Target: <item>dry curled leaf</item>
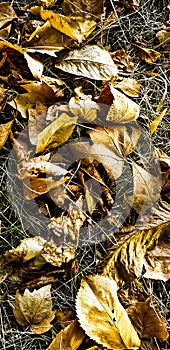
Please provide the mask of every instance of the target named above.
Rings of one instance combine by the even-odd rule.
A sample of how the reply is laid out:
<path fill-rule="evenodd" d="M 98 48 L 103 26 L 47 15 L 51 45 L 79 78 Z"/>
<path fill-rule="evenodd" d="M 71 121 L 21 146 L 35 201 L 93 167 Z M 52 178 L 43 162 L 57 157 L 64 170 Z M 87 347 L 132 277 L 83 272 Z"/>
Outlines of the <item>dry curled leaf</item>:
<path fill-rule="evenodd" d="M 13 312 L 17 322 L 23 326 L 30 326 L 30 330 L 35 334 L 42 334 L 52 328 L 51 322 L 55 316 L 55 311 L 52 311 L 52 302 L 50 288 L 51 290 L 51 285 L 47 285 L 37 290 L 35 290 L 31 293 L 28 289 L 25 290 L 23 296 L 17 291 L 15 297 L 14 307 Z"/>
<path fill-rule="evenodd" d="M 6 2 L 1 2 L 0 5 L 0 30 L 3 27 L 7 26 L 11 22 L 16 18 L 17 18 L 17 16 L 12 6 Z"/>
<path fill-rule="evenodd" d="M 0 133 L 1 137 L 0 142 L 0 150 L 3 147 L 11 131 L 11 130 L 14 120 L 12 120 L 4 124 L 1 124 L 0 127 Z"/>
<path fill-rule="evenodd" d="M 45 10 L 41 7 L 35 6 L 30 9 L 30 11 L 34 14 L 39 15 L 42 19 L 46 21 L 48 20 L 50 23 L 52 27 L 71 38 L 72 39 L 79 41 L 77 42 L 81 42 L 95 29 L 96 25 L 95 21 L 86 20 L 82 17 L 75 17 L 73 18 L 62 15 L 49 10 Z"/>
<path fill-rule="evenodd" d="M 118 72 L 117 68 L 110 56 L 109 52 L 102 48 L 96 45 L 87 45 L 77 50 L 70 51 L 68 55 L 63 58 L 60 62 L 56 63 L 56 67 L 66 72 L 80 76 L 83 76 L 91 79 L 102 80 L 108 80 L 114 76 L 117 76 Z"/>
<path fill-rule="evenodd" d="M 167 108 L 166 108 L 151 122 L 150 127 L 150 132 L 153 133 L 157 128 L 161 122 L 167 111 Z"/>
<path fill-rule="evenodd" d="M 168 336 L 168 332 L 166 326 L 166 324 L 158 310 L 156 310 L 156 309 L 152 303 L 152 299 L 148 298 L 145 302 L 137 302 L 127 308 L 126 310 L 134 326 L 141 338 L 155 337 L 160 339 L 164 341 L 167 340 Z"/>
<path fill-rule="evenodd" d="M 72 133 L 76 125 L 77 119 L 77 117 L 70 117 L 66 114 L 64 113 L 59 117 L 52 123 L 48 126 L 39 134 L 38 141 L 36 149 L 36 153 L 38 153 L 42 152 L 47 149 L 57 147 L 66 142 Z"/>
<path fill-rule="evenodd" d="M 126 282 L 135 280 L 136 277 L 140 277 L 142 275 L 142 271 L 144 263 L 144 259 L 146 252 L 154 246 L 161 235 L 168 230 L 170 223 L 169 221 L 156 226 L 152 227 L 133 234 L 128 238 L 116 249 L 103 271 L 104 275 L 115 279 L 118 283 L 122 284 L 124 280 Z"/>
<path fill-rule="evenodd" d="M 83 0 L 74 0 L 71 2 L 68 0 L 64 0 L 62 7 L 64 14 L 68 16 L 81 16 L 85 18 L 89 18 L 96 19 L 96 17 L 99 17 L 104 11 L 104 4 L 105 0 L 101 0 L 97 1 L 98 0 L 93 1 L 87 0 L 89 1 Z"/>
<path fill-rule="evenodd" d="M 147 48 L 141 46 L 135 45 L 137 48 L 138 49 L 138 53 L 141 59 L 145 61 L 146 63 L 150 64 L 155 62 L 161 57 L 161 53 L 155 50 Z"/>
<path fill-rule="evenodd" d="M 59 332 L 56 337 L 50 345 L 47 350 L 65 349 L 70 350 L 75 350 L 79 348 L 85 337 L 85 334 L 83 330 L 80 326 L 77 320 L 74 320 L 64 329 Z"/>
<path fill-rule="evenodd" d="M 117 286 L 115 281 L 105 277 L 97 275 L 93 276 L 89 276 L 83 279 L 77 296 L 76 305 L 77 314 L 81 325 L 89 337 L 105 347 L 116 350 L 125 349 L 134 349 L 140 346 L 140 340 L 125 310 L 119 301 L 117 295 Z"/>

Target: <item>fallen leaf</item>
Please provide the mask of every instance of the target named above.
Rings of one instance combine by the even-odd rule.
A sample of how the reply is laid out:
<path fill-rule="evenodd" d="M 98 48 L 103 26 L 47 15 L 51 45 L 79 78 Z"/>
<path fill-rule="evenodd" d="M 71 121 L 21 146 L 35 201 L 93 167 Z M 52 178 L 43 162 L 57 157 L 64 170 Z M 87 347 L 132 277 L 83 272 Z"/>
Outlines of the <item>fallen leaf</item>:
<path fill-rule="evenodd" d="M 150 131 L 151 133 L 155 132 L 157 128 L 161 122 L 167 111 L 167 108 L 164 108 L 164 110 L 151 122 L 150 127 Z"/>
<path fill-rule="evenodd" d="M 74 129 L 77 121 L 77 117 L 70 117 L 66 114 L 64 113 L 48 126 L 39 134 L 38 141 L 36 149 L 36 153 L 38 153 L 42 152 L 47 149 L 57 147 L 67 141 Z"/>
<path fill-rule="evenodd" d="M 165 25 L 165 28 L 159 31 L 158 32 L 156 35 L 156 36 L 158 39 L 160 43 L 164 49 L 165 50 L 169 51 L 170 49 L 170 27 L 168 26 L 166 27 Z"/>
<path fill-rule="evenodd" d="M 159 311 L 155 309 L 155 308 L 152 304 L 152 298 L 148 298 L 145 302 L 139 302 L 135 303 L 127 308 L 126 310 L 134 326 L 141 338 L 155 337 L 160 339 L 164 341 L 167 340 L 168 336 L 168 332 L 166 326 L 166 324 L 161 315 Z"/>
<path fill-rule="evenodd" d="M 111 52 L 111 56 L 114 62 L 117 66 L 119 71 L 119 73 L 127 74 L 131 74 L 133 72 L 134 68 L 134 63 L 132 58 L 129 54 L 129 53 L 124 50 L 118 50 L 112 53 Z"/>
<path fill-rule="evenodd" d="M 64 328 L 70 324 L 72 320 L 73 321 L 76 317 L 74 316 L 76 316 L 74 311 L 64 310 L 66 311 L 56 311 L 56 317 L 57 321 L 60 325 L 63 329 Z"/>
<path fill-rule="evenodd" d="M 1 137 L 0 142 L 0 150 L 3 147 L 11 131 L 11 130 L 14 120 L 12 120 L 4 124 L 1 124 L 0 127 L 0 133 Z"/>
<path fill-rule="evenodd" d="M 38 0 L 38 4 L 47 7 L 45 8 L 49 8 L 55 5 L 55 2 L 56 4 L 58 0 Z"/>
<path fill-rule="evenodd" d="M 75 257 L 75 250 L 74 250 L 71 248 L 67 247 L 63 248 L 63 246 L 57 246 L 52 242 L 46 242 L 42 250 L 41 255 L 45 260 L 46 261 L 51 264 L 51 265 L 60 267 L 63 263 L 67 263 Z"/>
<path fill-rule="evenodd" d="M 127 282 L 132 281 L 141 276 L 143 267 L 145 261 L 144 258 L 147 251 L 151 249 L 156 243 L 160 236 L 164 234 L 169 228 L 170 223 L 169 221 L 152 227 L 148 229 L 145 229 L 139 232 L 134 233 L 122 243 L 120 247 L 116 248 L 115 251 L 110 259 L 107 264 L 103 271 L 103 275 L 115 279 L 119 284 L 123 284 L 123 281 Z"/>
<path fill-rule="evenodd" d="M 47 350 L 65 349 L 70 350 L 75 350 L 79 348 L 85 337 L 85 334 L 83 330 L 80 326 L 77 320 L 73 320 L 64 330 L 62 330 L 58 333 L 56 337 L 50 345 Z"/>
<path fill-rule="evenodd" d="M 45 21 L 49 20 L 49 23 L 50 21 L 52 27 L 71 38 L 78 41 L 79 43 L 83 41 L 86 37 L 88 37 L 95 28 L 96 26 L 96 22 L 94 21 L 86 20 L 82 17 L 75 17 L 73 18 L 64 16 L 58 13 L 49 10 L 45 10 L 41 7 L 35 6 L 30 9 L 31 14 L 32 13 L 38 15 Z"/>
<path fill-rule="evenodd" d="M 126 6 L 133 10 L 134 11 L 138 8 L 140 4 L 140 0 L 125 0 L 124 2 L 125 6 Z"/>
<path fill-rule="evenodd" d="M 97 111 L 99 108 L 96 102 L 92 101 L 92 96 L 90 95 L 85 95 L 83 92 L 82 86 L 74 89 L 75 93 L 75 97 L 72 97 L 69 102 L 69 108 L 72 113 L 76 116 L 78 116 L 88 121 L 94 121 L 97 117 Z"/>
<path fill-rule="evenodd" d="M 6 2 L 1 2 L 0 5 L 0 30 L 3 26 L 4 27 L 10 24 L 10 22 L 12 22 L 16 17 L 17 19 L 17 16 L 12 6 Z"/>
<path fill-rule="evenodd" d="M 106 120 L 114 122 L 127 123 L 131 121 L 135 121 L 139 116 L 140 109 L 139 105 L 114 88 L 111 84 L 110 89 L 114 99 L 112 104 L 107 115 Z"/>
<path fill-rule="evenodd" d="M 141 59 L 145 61 L 146 63 L 150 64 L 155 62 L 161 57 L 161 53 L 155 50 L 147 48 L 141 46 L 135 45 L 137 48 L 138 49 L 138 53 Z"/>
<path fill-rule="evenodd" d="M 131 97 L 138 97 L 140 92 L 140 86 L 138 82 L 134 79 L 130 78 L 124 78 L 123 80 L 115 84 L 115 88 L 120 89 L 122 92 Z"/>
<path fill-rule="evenodd" d="M 76 301 L 76 310 L 81 326 L 86 331 L 87 335 L 98 343 L 110 349 L 134 349 L 140 346 L 140 340 L 136 332 L 131 323 L 126 311 L 118 300 L 117 293 L 117 286 L 115 281 L 99 275 L 83 277 Z"/>
<path fill-rule="evenodd" d="M 10 23 L 7 27 L 0 29 L 0 37 L 6 40 L 6 38 L 7 40 L 9 36 L 11 31 L 11 25 Z"/>
<path fill-rule="evenodd" d="M 35 108 L 32 108 L 28 109 L 28 115 L 29 119 L 28 120 L 28 124 L 29 138 L 32 145 L 37 145 L 38 137 L 40 133 L 46 126 L 46 113 L 48 108 L 43 103 L 38 100 L 35 103 Z"/>
<path fill-rule="evenodd" d="M 48 285 L 43 287 L 38 290 L 35 290 L 31 293 L 27 288 L 24 292 L 23 297 L 17 290 L 15 297 L 14 307 L 13 312 L 17 322 L 23 326 L 30 326 L 30 330 L 35 334 L 42 334 L 52 328 L 51 322 L 55 316 L 55 311 L 52 311 L 52 305 L 51 294 L 50 290 L 52 285 Z"/>
<path fill-rule="evenodd" d="M 70 51 L 68 55 L 61 60 L 61 62 L 56 63 L 55 66 L 66 72 L 80 76 L 84 76 L 91 79 L 100 80 L 108 80 L 114 76 L 117 76 L 118 72 L 116 65 L 114 64 L 108 51 L 105 50 L 96 45 L 87 45 L 77 50 Z"/>
<path fill-rule="evenodd" d="M 104 4 L 105 0 L 93 1 L 94 2 L 83 0 L 84 1 L 78 0 L 74 0 L 71 2 L 68 0 L 64 0 L 62 7 L 64 14 L 68 16 L 81 16 L 85 18 L 96 19 L 96 17 L 99 17 L 103 14 L 104 10 Z"/>

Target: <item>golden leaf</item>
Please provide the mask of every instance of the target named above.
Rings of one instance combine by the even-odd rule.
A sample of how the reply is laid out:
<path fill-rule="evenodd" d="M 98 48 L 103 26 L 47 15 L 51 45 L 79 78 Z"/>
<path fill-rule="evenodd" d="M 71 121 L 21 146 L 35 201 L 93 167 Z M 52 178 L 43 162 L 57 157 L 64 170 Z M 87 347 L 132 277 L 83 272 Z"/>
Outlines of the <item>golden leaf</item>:
<path fill-rule="evenodd" d="M 155 50 L 147 48 L 141 46 L 135 45 L 137 47 L 140 58 L 146 62 L 146 63 L 150 64 L 155 62 L 161 57 L 161 53 Z"/>
<path fill-rule="evenodd" d="M 39 14 L 42 19 L 46 21 L 49 20 L 51 24 L 52 27 L 71 38 L 78 41 L 79 43 L 83 41 L 86 37 L 88 37 L 95 28 L 96 26 L 96 22 L 94 21 L 86 20 L 82 17 L 75 17 L 73 18 L 64 16 L 58 13 L 49 10 L 45 10 L 41 7 L 35 6 L 30 9 L 30 11 L 34 14 Z"/>
<path fill-rule="evenodd" d="M 95 18 L 101 16 L 104 11 L 104 4 L 105 0 L 93 1 L 87 0 L 89 1 L 83 0 L 74 0 L 71 2 L 68 0 L 64 0 L 62 7 L 64 14 L 68 16 L 72 15 L 73 16 L 81 16 L 85 18 L 90 18 L 97 19 Z"/>
<path fill-rule="evenodd" d="M 14 120 L 12 120 L 4 124 L 1 124 L 0 127 L 0 133 L 1 137 L 0 142 L 0 147 L 1 149 L 4 145 L 11 131 L 11 130 Z"/>
<path fill-rule="evenodd" d="M 110 88 L 114 99 L 112 104 L 107 115 L 106 120 L 114 122 L 127 123 L 131 121 L 135 121 L 139 116 L 140 109 L 139 105 L 117 90 L 111 85 Z"/>
<path fill-rule="evenodd" d="M 134 97 L 138 97 L 140 92 L 140 86 L 138 82 L 134 79 L 130 78 L 124 78 L 123 80 L 115 84 L 115 88 L 119 89 L 124 93 L 129 96 Z"/>
<path fill-rule="evenodd" d="M 116 249 L 103 271 L 104 276 L 109 276 L 114 279 L 122 285 L 123 281 L 127 282 L 135 280 L 135 278 L 141 276 L 144 262 L 144 258 L 147 250 L 151 249 L 158 239 L 169 227 L 170 221 L 166 222 L 148 229 L 145 229 L 139 232 L 134 233 L 122 243 L 120 247 Z"/>
<path fill-rule="evenodd" d="M 17 18 L 17 16 L 12 6 L 6 2 L 1 2 L 0 5 L 0 30 L 3 27 L 5 27 L 10 24 L 9 23 L 13 21 L 13 19 Z"/>
<path fill-rule="evenodd" d="M 15 297 L 14 307 L 13 312 L 17 322 L 23 326 L 30 326 L 31 331 L 36 334 L 41 334 L 47 331 L 52 328 L 51 321 L 55 318 L 55 313 L 52 309 L 52 305 L 51 294 L 50 290 L 52 285 L 48 285 L 43 287 L 38 290 L 35 290 L 31 293 L 27 288 L 24 292 L 23 297 L 17 290 Z"/>
<path fill-rule="evenodd" d="M 36 153 L 39 153 L 51 148 L 57 147 L 67 141 L 74 129 L 77 121 L 77 117 L 69 117 L 67 114 L 63 113 L 60 117 L 44 129 L 40 134 L 38 138 L 38 141 L 36 149 Z"/>
<path fill-rule="evenodd" d="M 97 275 L 93 276 L 89 276 L 83 279 L 77 296 L 76 305 L 77 314 L 81 325 L 89 337 L 96 341 L 98 343 L 110 349 L 118 350 L 123 349 L 134 349 L 140 346 L 140 340 L 125 310 L 119 301 L 117 295 L 117 286 L 115 281 L 105 277 Z"/>
<path fill-rule="evenodd" d="M 167 108 L 166 108 L 151 122 L 150 127 L 150 131 L 151 133 L 155 132 L 157 128 L 161 122 L 167 111 Z"/>
<path fill-rule="evenodd" d="M 77 320 L 74 320 L 63 330 L 58 333 L 56 337 L 50 345 L 47 350 L 65 349 L 66 350 L 75 350 L 79 348 L 85 337 L 85 333 L 84 332 L 80 326 Z"/>
<path fill-rule="evenodd" d="M 114 76 L 118 76 L 118 71 L 116 66 L 111 58 L 109 52 L 103 49 L 96 45 L 87 45 L 77 50 L 70 51 L 68 55 L 61 60 L 61 62 L 55 64 L 56 67 L 66 72 L 80 76 L 83 76 L 91 79 L 100 80 L 109 80 Z"/>
<path fill-rule="evenodd" d="M 149 298 L 144 302 L 137 302 L 127 308 L 126 310 L 134 326 L 137 330 L 141 338 L 155 337 L 160 339 L 164 341 L 167 340 L 168 336 L 168 332 L 166 328 L 166 324 L 158 310 L 156 310 L 154 306 L 152 304 L 152 300 L 153 299 Z"/>

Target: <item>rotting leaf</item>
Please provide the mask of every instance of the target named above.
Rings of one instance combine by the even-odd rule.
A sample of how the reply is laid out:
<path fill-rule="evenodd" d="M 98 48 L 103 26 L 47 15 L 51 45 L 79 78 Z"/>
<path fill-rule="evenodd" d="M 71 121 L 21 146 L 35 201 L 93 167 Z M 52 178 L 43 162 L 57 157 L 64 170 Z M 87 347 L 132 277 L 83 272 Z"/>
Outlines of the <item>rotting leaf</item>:
<path fill-rule="evenodd" d="M 77 50 L 70 51 L 68 55 L 59 62 L 55 64 L 56 67 L 68 73 L 86 77 L 91 79 L 102 80 L 109 80 L 114 76 L 118 76 L 118 71 L 116 66 L 111 58 L 109 52 L 102 48 L 96 45 L 87 45 Z"/>
<path fill-rule="evenodd" d="M 145 229 L 139 232 L 134 233 L 128 238 L 116 249 L 103 271 L 103 276 L 108 276 L 115 279 L 120 285 L 124 283 L 124 281 L 127 282 L 135 280 L 136 277 L 140 277 L 142 275 L 142 271 L 144 263 L 144 258 L 147 251 L 151 249 L 157 241 L 162 234 L 168 229 L 170 225 L 170 220 L 157 226 L 152 227 L 148 229 Z"/>
<path fill-rule="evenodd" d="M 101 16 L 104 11 L 104 4 L 105 0 L 93 1 L 87 0 L 89 1 L 83 0 L 74 0 L 71 2 L 68 0 L 64 0 L 62 7 L 64 14 L 68 16 L 81 16 L 85 18 L 96 19 L 96 17 L 97 17 Z"/>
<path fill-rule="evenodd" d="M 55 316 L 55 311 L 52 311 L 52 305 L 51 294 L 50 290 L 52 285 L 48 285 L 36 290 L 31 293 L 28 289 L 25 290 L 23 296 L 17 291 L 15 297 L 14 307 L 13 312 L 17 322 L 23 326 L 30 326 L 30 330 L 35 334 L 42 334 L 46 332 L 52 328 L 51 322 Z"/>
<path fill-rule="evenodd" d="M 127 308 L 126 310 L 134 326 L 141 338 L 155 337 L 160 339 L 164 341 L 167 340 L 168 336 L 168 332 L 166 326 L 166 324 L 158 310 L 154 307 L 152 298 L 148 298 L 145 302 L 137 302 Z"/>
<path fill-rule="evenodd" d="M 150 131 L 151 133 L 155 132 L 157 128 L 161 122 L 167 111 L 167 108 L 164 108 L 164 110 L 151 122 L 150 127 Z"/>
<path fill-rule="evenodd" d="M 12 120 L 4 124 L 1 124 L 0 127 L 0 133 L 1 137 L 0 142 L 0 150 L 3 147 L 11 131 L 11 130 L 14 120 Z"/>
<path fill-rule="evenodd" d="M 150 64 L 155 62 L 161 57 L 161 53 L 155 50 L 147 48 L 141 46 L 135 45 L 137 48 L 138 49 L 138 53 L 141 59 L 145 61 L 146 63 Z"/>
<path fill-rule="evenodd" d="M 82 327 L 90 338 L 94 340 L 98 343 L 110 349 L 118 350 L 119 349 L 134 349 L 140 346 L 140 340 L 125 310 L 119 301 L 117 295 L 117 286 L 115 281 L 99 275 L 89 276 L 82 279 L 81 285 L 77 296 L 76 305 L 76 309 L 79 320 Z"/>
<path fill-rule="evenodd" d="M 77 121 L 77 117 L 69 117 L 67 114 L 63 113 L 60 117 L 44 129 L 40 134 L 38 138 L 38 141 L 36 149 L 36 153 L 39 153 L 51 148 L 57 147 L 67 141 L 74 129 Z"/>
<path fill-rule="evenodd" d="M 95 28 L 96 26 L 96 22 L 94 21 L 86 20 L 82 17 L 75 17 L 73 18 L 65 16 L 62 15 L 49 10 L 45 10 L 41 7 L 35 6 L 30 9 L 30 12 L 37 15 L 39 14 L 42 19 L 46 21 L 49 20 L 51 24 L 52 27 L 71 38 L 72 39 L 76 40 L 80 43 L 81 42 L 87 37 L 88 37 Z"/>
<path fill-rule="evenodd" d="M 85 334 L 83 330 L 80 326 L 77 320 L 74 320 L 64 329 L 59 332 L 56 337 L 50 345 L 47 350 L 65 349 L 70 350 L 75 350 L 79 348 L 85 337 Z"/>
<path fill-rule="evenodd" d="M 6 2 L 1 2 L 0 5 L 0 30 L 3 27 L 5 27 L 11 23 L 9 22 L 12 22 L 16 17 L 17 19 L 17 16 L 12 6 Z"/>

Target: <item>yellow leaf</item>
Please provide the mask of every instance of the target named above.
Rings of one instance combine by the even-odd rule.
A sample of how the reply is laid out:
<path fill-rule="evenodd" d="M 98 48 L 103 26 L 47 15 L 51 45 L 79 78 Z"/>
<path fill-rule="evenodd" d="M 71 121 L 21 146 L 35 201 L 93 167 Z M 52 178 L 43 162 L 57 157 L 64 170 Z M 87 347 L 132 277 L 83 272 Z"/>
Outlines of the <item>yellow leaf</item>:
<path fill-rule="evenodd" d="M 86 77 L 90 79 L 101 80 L 109 80 L 114 76 L 118 76 L 118 70 L 111 57 L 108 51 L 96 45 L 87 45 L 77 50 L 73 50 L 65 57 L 60 62 L 55 64 L 56 67 L 66 72 L 80 76 Z"/>
<path fill-rule="evenodd" d="M 128 78 L 124 78 L 123 80 L 114 85 L 115 87 L 116 88 L 121 90 L 122 91 L 127 95 L 133 97 L 138 97 L 140 92 L 140 86 L 138 82 L 134 79 Z"/>
<path fill-rule="evenodd" d="M 117 295 L 117 286 L 115 281 L 105 277 L 97 275 L 93 276 L 89 276 L 83 279 L 77 296 L 76 305 L 77 314 L 81 325 L 89 337 L 96 341 L 98 343 L 110 349 L 118 350 L 123 349 L 134 349 L 140 346 L 140 340 L 125 310 L 119 301 Z"/>
<path fill-rule="evenodd" d="M 166 108 L 151 122 L 150 127 L 150 131 L 151 133 L 155 132 L 157 128 L 161 122 L 167 111 L 167 108 Z"/>
<path fill-rule="evenodd" d="M 140 58 L 146 62 L 146 63 L 150 64 L 155 62 L 161 57 L 161 53 L 155 50 L 147 48 L 141 46 L 135 45 L 137 47 Z"/>
<path fill-rule="evenodd" d="M 64 14 L 70 16 L 70 15 L 75 16 L 80 16 L 90 19 L 88 18 L 92 18 L 94 19 L 97 17 L 101 16 L 104 11 L 104 4 L 105 0 L 94 1 L 88 0 L 74 0 L 70 2 L 69 0 L 64 0 L 64 3 L 63 1 L 62 6 Z"/>
<path fill-rule="evenodd" d="M 64 16 L 58 13 L 49 10 L 45 10 L 41 7 L 35 6 L 30 9 L 30 11 L 34 14 L 39 14 L 42 19 L 46 21 L 49 20 L 51 24 L 52 27 L 71 38 L 75 40 L 78 40 L 78 42 L 82 42 L 85 38 L 89 36 L 96 26 L 96 22 L 94 21 L 86 20 L 82 17 L 75 17 L 73 18 Z"/>
<path fill-rule="evenodd" d="M 14 120 L 8 122 L 4 124 L 1 124 L 0 127 L 0 133 L 1 137 L 0 142 L 0 147 L 1 149 L 4 145 L 11 131 L 11 130 Z"/>
<path fill-rule="evenodd" d="M 69 117 L 67 114 L 63 113 L 60 117 L 44 129 L 40 134 L 38 138 L 37 148 L 36 149 L 36 153 L 39 153 L 51 148 L 57 147 L 67 141 L 74 129 L 77 121 L 77 117 Z"/>
<path fill-rule="evenodd" d="M 77 320 L 74 320 L 63 330 L 58 333 L 56 337 L 50 345 L 47 350 L 55 350 L 59 349 L 68 350 L 75 350 L 79 348 L 85 337 L 85 333 L 84 332 L 80 326 Z"/>
<path fill-rule="evenodd" d="M 139 116 L 140 108 L 138 104 L 137 104 L 133 101 L 117 90 L 111 85 L 110 88 L 114 98 L 113 102 L 109 110 L 106 120 L 114 122 L 127 123 L 131 121 L 135 121 Z"/>
<path fill-rule="evenodd" d="M 31 293 L 27 288 L 25 291 L 23 297 L 17 290 L 15 297 L 14 307 L 13 312 L 17 322 L 23 326 L 29 326 L 33 333 L 37 334 L 41 334 L 47 331 L 52 328 L 51 321 L 55 318 L 55 313 L 52 309 L 52 305 L 51 294 L 50 290 L 52 285 L 48 285 L 36 290 Z"/>

